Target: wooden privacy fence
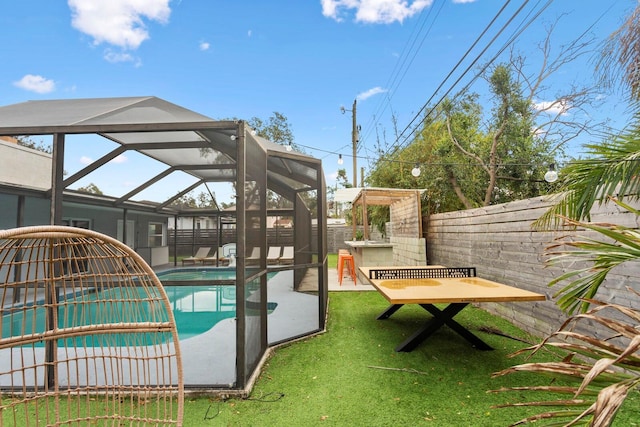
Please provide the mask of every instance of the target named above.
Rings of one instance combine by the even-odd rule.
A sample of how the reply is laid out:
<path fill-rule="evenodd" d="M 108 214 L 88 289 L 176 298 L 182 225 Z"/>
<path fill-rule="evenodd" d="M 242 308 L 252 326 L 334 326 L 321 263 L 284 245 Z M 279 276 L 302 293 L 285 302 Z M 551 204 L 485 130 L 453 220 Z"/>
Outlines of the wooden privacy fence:
<path fill-rule="evenodd" d="M 532 223 L 552 205 L 549 196 L 530 199 L 468 210 L 431 215 L 428 220 L 427 235 L 427 258 L 429 264 L 452 266 L 476 266 L 478 276 L 509 285 L 547 295 L 547 301 L 528 304 L 483 304 L 484 308 L 505 318 L 524 329 L 538 336 L 547 335 L 555 330 L 567 318 L 556 305 L 552 297 L 566 282 L 549 289 L 548 282 L 566 272 L 580 267 L 570 262 L 555 266 L 545 266 L 544 249 L 560 236 L 581 236 L 603 239 L 595 233 L 581 229 L 573 231 L 539 231 L 532 228 Z M 613 270 L 600 288 L 596 298 L 630 307 L 640 307 L 640 298 L 626 290 L 626 286 L 636 285 L 640 278 L 638 263 L 626 263 Z M 612 223 L 638 228 L 636 215 L 620 210 L 614 203 L 595 207 L 591 213 L 591 221 Z M 640 203 L 631 203 L 636 209 Z"/>
<path fill-rule="evenodd" d="M 168 237 L 169 252 L 170 256 L 174 256 L 174 243 L 177 241 L 177 250 L 178 256 L 189 256 L 194 254 L 195 250 L 200 247 L 210 247 L 214 248 L 218 247 L 218 229 L 197 229 L 195 230 L 177 230 L 177 240 L 175 238 L 174 230 L 169 230 Z M 267 228 L 267 246 L 292 246 L 294 241 L 294 232 L 292 228 Z M 236 234 L 235 230 L 223 230 L 220 236 L 220 246 L 229 243 L 236 243 Z"/>

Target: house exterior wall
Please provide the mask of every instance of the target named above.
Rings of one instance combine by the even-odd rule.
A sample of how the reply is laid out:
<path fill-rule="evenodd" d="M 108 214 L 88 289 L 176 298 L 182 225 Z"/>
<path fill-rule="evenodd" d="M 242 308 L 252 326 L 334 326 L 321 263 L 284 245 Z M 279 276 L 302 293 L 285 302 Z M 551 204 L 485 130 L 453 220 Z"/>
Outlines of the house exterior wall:
<path fill-rule="evenodd" d="M 52 177 L 52 160 L 51 155 L 43 152 L 0 140 L 0 183 L 16 184 L 23 187 L 41 189 L 50 188 Z"/>
<path fill-rule="evenodd" d="M 23 226 L 31 226 L 36 225 L 49 224 L 49 218 L 50 204 L 49 200 L 43 198 L 25 197 L 24 222 Z M 2 194 L 0 191 L 0 229 L 7 229 L 17 227 L 18 196 L 13 194 Z"/>
<path fill-rule="evenodd" d="M 98 207 L 66 202 L 63 205 L 63 220 L 89 220 L 91 229 L 98 232 L 117 238 L 117 227 L 118 221 L 123 219 L 122 209 Z M 155 215 L 146 213 L 128 212 L 127 221 L 134 221 L 134 232 L 135 237 L 133 249 L 139 252 L 151 266 L 166 264 L 170 261 L 168 247 L 165 243 L 162 249 L 149 250 L 149 224 L 153 222 L 165 224 L 166 231 L 167 218 L 162 215 Z M 48 199 L 33 197 L 25 197 L 24 220 L 23 226 L 43 225 L 50 223 L 50 203 Z M 13 194 L 0 194 L 0 229 L 7 229 L 17 227 L 18 196 Z M 151 253 L 155 254 L 152 259 Z"/>

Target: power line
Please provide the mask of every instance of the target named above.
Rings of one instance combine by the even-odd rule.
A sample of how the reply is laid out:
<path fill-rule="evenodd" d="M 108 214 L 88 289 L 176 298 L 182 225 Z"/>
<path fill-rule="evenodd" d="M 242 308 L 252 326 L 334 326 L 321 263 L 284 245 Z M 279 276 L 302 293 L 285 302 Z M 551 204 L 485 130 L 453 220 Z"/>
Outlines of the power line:
<path fill-rule="evenodd" d="M 444 85 L 447 81 L 473 49 L 479 42 L 481 39 L 493 25 L 498 18 L 506 8 L 510 2 L 510 0 L 507 0 L 501 8 L 493 18 L 487 25 L 481 33 L 475 40 L 456 64 L 447 75 L 441 82 L 434 92 L 427 101 L 425 105 L 430 103 L 433 98 L 437 93 Z M 421 107 L 423 108 L 418 112 L 416 116 L 420 115 L 425 107 Z M 412 119 L 409 125 L 410 126 L 413 121 Z M 398 138 L 402 136 L 402 133 L 401 134 Z M 404 131 L 406 131 L 406 127 Z"/>
<path fill-rule="evenodd" d="M 409 161 L 392 159 L 383 159 L 366 156 L 357 156 L 358 159 L 370 162 L 375 162 L 379 161 L 387 163 L 392 163 L 412 165 L 418 164 L 426 166 L 463 166 L 467 165 L 477 166 L 477 164 L 472 162 L 433 162 L 423 161 L 417 162 L 414 160 Z M 340 155 L 344 158 L 350 158 L 354 156 L 348 154 L 344 154 L 337 152 L 309 146 L 301 144 L 295 144 L 298 146 L 327 154 L 320 159 L 323 159 L 331 155 L 336 156 Z M 538 164 L 530 163 L 498 163 L 497 166 L 539 166 Z M 346 145 L 341 148 L 348 148 L 350 145 Z"/>
<path fill-rule="evenodd" d="M 364 129 L 368 129 L 367 134 L 360 140 L 363 141 L 368 137 L 372 130 L 378 123 L 378 112 L 381 116 L 390 105 L 393 94 L 400 85 L 407 73 L 430 32 L 439 16 L 446 1 L 441 1 L 440 5 L 434 18 L 421 40 L 418 46 L 406 67 L 404 66 L 408 59 L 410 53 L 413 49 L 418 39 L 418 37 L 422 32 L 431 13 L 434 9 L 433 5 L 429 8 L 420 28 L 411 42 L 411 46 L 407 52 L 406 49 L 412 37 L 411 35 L 407 41 L 398 60 L 385 85 L 389 90 L 386 97 L 382 98 L 377 107 L 369 123 Z M 416 28 L 420 22 L 417 22 L 414 28 L 414 33 Z M 405 70 L 402 72 L 403 66 Z"/>
<path fill-rule="evenodd" d="M 529 0 L 526 0 L 518 9 L 507 21 L 494 36 L 480 53 L 475 58 L 458 78 L 440 98 L 438 101 L 424 117 L 428 117 L 435 109 L 454 88 L 479 60 L 482 56 L 523 9 L 528 4 Z M 427 107 L 435 94 L 422 106 L 422 107 L 400 134 L 389 149 L 400 148 L 405 145 L 405 144 L 410 137 L 408 134 L 400 144 L 399 141 Z M 494 56 L 485 66 L 483 70 L 487 68 L 495 59 L 498 56 Z M 476 73 L 472 80 L 474 82 L 482 73 Z M 515 39 L 511 38 L 508 44 L 503 45 L 503 49 Z M 548 0 L 547 7 L 551 2 L 553 0 Z M 528 25 L 534 21 L 530 21 Z M 415 128 L 411 130 L 414 132 Z"/>
<path fill-rule="evenodd" d="M 404 146 L 420 124 L 412 125 L 427 108 L 430 103 L 461 64 L 486 34 L 506 8 L 510 1 L 508 0 L 497 13 L 453 68 L 447 75 L 420 110 L 398 136 L 389 149 L 384 153 L 376 153 L 376 155 L 356 156 L 369 161 L 370 166 L 373 158 L 377 156 L 377 160 L 372 161 L 380 161 L 381 155 L 389 154 L 392 150 Z M 388 80 L 391 89 L 388 96 L 380 102 L 372 119 L 376 128 L 379 123 L 378 111 L 384 106 L 383 113 L 390 104 L 393 94 L 402 81 L 427 36 L 428 32 L 424 34 L 423 38 L 401 76 L 400 73 L 425 26 L 430 13 L 421 21 L 420 29 L 413 38 L 409 49 L 404 56 L 409 40 L 405 46 L 403 52 Z M 514 43 L 517 38 L 551 5 L 552 0 L 547 0 L 546 4 L 540 7 L 543 0 L 538 0 L 514 30 L 511 35 L 498 51 L 482 68 L 458 93 L 466 91 L 509 46 Z M 512 15 L 494 36 L 475 59 L 441 97 L 438 102 L 425 114 L 425 118 L 431 115 L 437 107 L 461 81 L 494 43 L 497 39 L 511 24 L 516 17 L 520 15 L 530 1 L 526 0 Z M 365 138 L 360 138 L 360 144 L 373 132 L 373 126 L 369 126 Z M 438 17 L 442 8 L 442 4 L 434 20 Z M 431 163 L 433 164 L 454 165 L 446 163 Z M 405 134 L 411 127 L 411 134 Z M 402 162 L 410 164 L 415 162 Z M 336 153 L 328 152 L 328 155 Z"/>
<path fill-rule="evenodd" d="M 551 5 L 552 0 L 548 0 L 530 19 L 531 15 L 540 4 L 542 0 L 539 0 L 536 4 L 527 14 L 523 20 L 508 39 L 498 51 L 481 69 L 458 93 L 464 93 L 506 49 L 510 45 L 534 22 L 538 19 L 541 14 Z M 576 40 L 580 39 L 588 32 L 611 10 L 612 6 L 609 6 L 589 27 L 588 26 Z M 426 118 L 431 115 L 447 94 L 444 94 L 438 101 L 425 115 Z M 405 145 L 410 136 L 408 135 L 401 144 Z M 610 128 L 607 130 L 611 133 L 619 132 Z M 459 78 L 454 84 L 450 90 L 461 80 Z M 419 124 L 412 129 L 412 133 L 416 130 Z M 395 146 L 400 146 L 397 139 Z M 603 134 L 600 136 L 609 136 L 611 135 Z M 570 46 L 576 43 L 575 39 Z M 404 133 L 409 126 L 402 131 Z"/>

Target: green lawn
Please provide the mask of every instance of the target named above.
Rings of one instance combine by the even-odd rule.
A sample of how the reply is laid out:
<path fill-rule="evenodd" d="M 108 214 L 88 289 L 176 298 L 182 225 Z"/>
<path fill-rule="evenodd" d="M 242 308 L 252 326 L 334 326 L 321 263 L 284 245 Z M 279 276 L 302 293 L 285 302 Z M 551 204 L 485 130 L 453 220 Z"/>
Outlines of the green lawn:
<path fill-rule="evenodd" d="M 385 301 L 375 292 L 330 292 L 328 329 L 326 333 L 277 349 L 260 376 L 249 399 L 223 401 L 206 398 L 188 399 L 185 403 L 185 426 L 415 426 L 504 426 L 534 412 L 526 408 L 492 409 L 492 405 L 523 398 L 518 394 L 488 394 L 487 390 L 526 384 L 541 383 L 540 379 L 527 373 L 491 379 L 492 373 L 525 360 L 521 358 L 510 359 L 508 354 L 526 345 L 510 338 L 478 331 L 479 327 L 490 326 L 512 336 L 531 339 L 507 322 L 476 308 L 466 308 L 456 319 L 494 347 L 494 351 L 481 351 L 471 348 L 466 341 L 447 328 L 443 328 L 411 353 L 395 353 L 394 348 L 425 319 L 425 311 L 418 307 L 405 306 L 387 321 L 376 321 L 375 316 L 386 307 Z M 636 391 L 626 405 L 628 409 L 619 416 L 615 426 L 635 426 L 640 400 Z"/>
<path fill-rule="evenodd" d="M 331 254 L 327 254 L 327 260 L 328 268 L 337 268 L 337 265 L 338 255 L 334 253 L 329 253 Z"/>
<path fill-rule="evenodd" d="M 486 393 L 502 387 L 541 384 L 563 385 L 559 382 L 527 374 L 491 378 L 492 373 L 524 361 L 523 357 L 509 358 L 509 354 L 526 345 L 512 338 L 532 339 L 507 322 L 476 308 L 468 307 L 455 318 L 493 347 L 493 351 L 477 351 L 447 327 L 442 329 L 411 353 L 395 353 L 395 346 L 417 328 L 425 318 L 425 311 L 416 306 L 405 306 L 386 321 L 375 321 L 375 316 L 386 307 L 385 301 L 375 292 L 330 292 L 328 332 L 277 348 L 263 370 L 249 398 L 224 400 L 205 397 L 185 398 L 184 426 L 361 426 L 471 426 L 505 426 L 538 411 L 525 408 L 493 409 L 492 405 L 525 400 L 525 395 L 520 393 Z M 628 399 L 613 426 L 623 427 L 640 425 L 640 392 L 634 391 Z M 24 411 L 16 414 L 5 410 L 0 421 L 2 425 L 26 425 Z M 125 405 L 132 412 L 154 413 L 154 402 L 135 402 Z M 104 403 L 99 396 L 88 399 L 95 411 Z M 487 327 L 504 332 L 508 337 L 479 330 Z M 60 410 L 66 411 L 68 402 L 63 400 Z M 83 407 L 87 399 L 78 399 Z M 546 396 L 536 395 L 536 399 L 543 400 Z"/>

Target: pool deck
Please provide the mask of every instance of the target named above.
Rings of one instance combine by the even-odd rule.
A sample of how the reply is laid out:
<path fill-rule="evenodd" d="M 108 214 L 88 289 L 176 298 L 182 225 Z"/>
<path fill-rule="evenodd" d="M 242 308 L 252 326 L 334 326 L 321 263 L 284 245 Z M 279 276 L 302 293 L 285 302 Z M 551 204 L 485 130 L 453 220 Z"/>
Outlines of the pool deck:
<path fill-rule="evenodd" d="M 203 334 L 181 341 L 181 351 L 183 355 L 183 366 L 186 384 L 193 384 L 196 378 L 200 384 L 227 386 L 235 383 L 235 319 L 225 319 Z M 268 281 L 268 301 L 278 303 L 277 307 L 268 317 L 268 343 L 276 343 L 294 337 L 303 335 L 318 329 L 319 309 L 318 298 L 315 294 L 293 291 L 293 271 L 282 271 Z M 355 284 L 352 279 L 345 277 L 341 287 L 338 281 L 338 275 L 335 268 L 328 268 L 328 287 L 330 292 L 339 291 L 371 291 L 375 290 L 371 285 Z M 309 277 L 308 281 L 313 281 L 314 277 Z M 317 277 L 315 283 L 317 287 Z"/>
<path fill-rule="evenodd" d="M 235 381 L 236 343 L 236 319 L 225 319 L 203 334 L 180 341 L 184 377 L 186 385 L 200 385 L 206 388 L 215 387 L 230 388 Z M 293 291 L 293 270 L 280 272 L 268 281 L 268 301 L 277 303 L 277 307 L 268 317 L 268 343 L 278 343 L 291 338 L 305 335 L 319 329 L 319 306 L 317 293 Z M 351 278 L 345 276 L 341 286 L 338 282 L 338 275 L 335 268 L 328 268 L 328 288 L 329 292 L 346 291 L 374 291 L 372 286 L 353 282 Z M 312 274 L 307 279 L 310 285 L 315 280 L 314 286 L 317 291 L 317 269 L 311 269 Z"/>

